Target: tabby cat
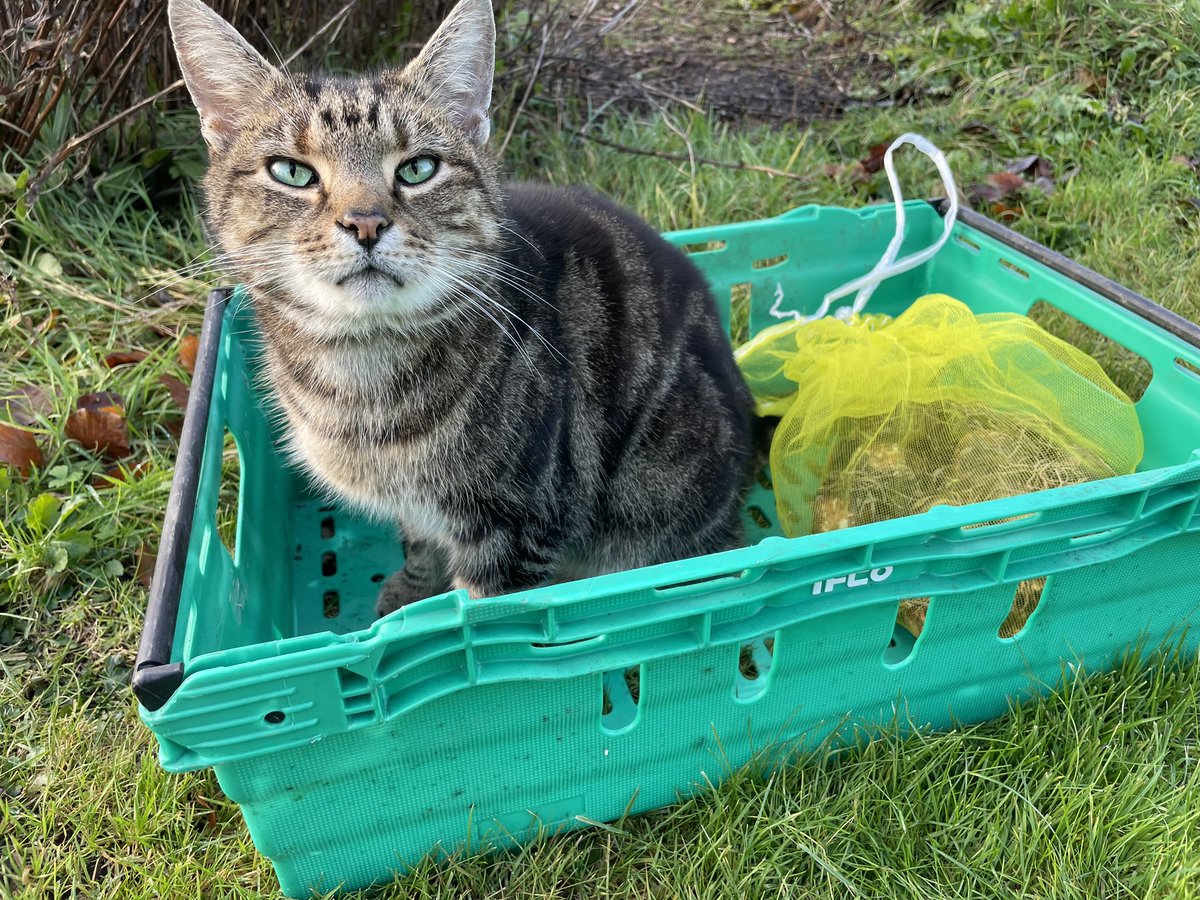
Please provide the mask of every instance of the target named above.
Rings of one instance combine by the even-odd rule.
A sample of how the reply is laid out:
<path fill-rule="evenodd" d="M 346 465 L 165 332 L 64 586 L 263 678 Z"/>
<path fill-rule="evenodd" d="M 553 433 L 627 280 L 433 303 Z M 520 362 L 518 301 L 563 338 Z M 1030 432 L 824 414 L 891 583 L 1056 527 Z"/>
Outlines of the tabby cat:
<path fill-rule="evenodd" d="M 267 382 L 286 419 L 288 449 L 317 483 L 358 509 L 398 524 L 405 542 L 405 565 L 384 583 L 376 605 L 379 615 L 454 586 L 476 599 L 537 585 L 730 549 L 739 544 L 741 495 L 750 449 L 749 402 L 706 284 L 692 263 L 636 217 L 589 190 L 503 184 L 488 142 L 496 31 L 489 0 L 461 0 L 416 58 L 405 67 L 362 78 L 315 77 L 281 71 L 264 60 L 231 26 L 198 0 L 169 0 L 174 43 L 211 157 L 204 183 L 207 225 L 233 275 L 248 285 L 261 332 Z"/>

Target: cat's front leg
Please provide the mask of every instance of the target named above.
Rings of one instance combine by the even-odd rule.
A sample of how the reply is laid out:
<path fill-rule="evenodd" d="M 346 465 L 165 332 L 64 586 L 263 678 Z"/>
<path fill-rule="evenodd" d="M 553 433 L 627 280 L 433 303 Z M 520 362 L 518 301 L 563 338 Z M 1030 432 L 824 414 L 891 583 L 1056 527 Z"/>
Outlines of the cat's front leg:
<path fill-rule="evenodd" d="M 470 599 L 492 597 L 551 583 L 557 579 L 561 567 L 556 562 L 556 548 L 543 545 L 526 535 L 498 531 L 471 545 L 458 547 L 450 552 L 449 568 L 452 588 L 466 590 Z"/>
<path fill-rule="evenodd" d="M 451 582 L 452 589 L 457 590 L 466 590 L 469 599 L 477 600 L 489 595 L 487 588 L 481 585 L 470 583 L 460 577 L 454 577 Z"/>
<path fill-rule="evenodd" d="M 383 584 L 377 599 L 376 610 L 378 615 L 382 616 L 410 603 L 443 593 L 450 588 L 450 578 L 447 572 L 446 561 L 443 551 L 433 542 L 422 540 L 405 540 L 405 563 L 402 569 L 392 574 Z"/>

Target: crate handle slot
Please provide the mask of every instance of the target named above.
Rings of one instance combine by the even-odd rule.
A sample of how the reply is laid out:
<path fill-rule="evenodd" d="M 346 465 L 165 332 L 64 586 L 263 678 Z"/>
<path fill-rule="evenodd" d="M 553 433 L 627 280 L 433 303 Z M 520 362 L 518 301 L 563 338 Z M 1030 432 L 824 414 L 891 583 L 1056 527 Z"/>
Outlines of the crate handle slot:
<path fill-rule="evenodd" d="M 1015 276 L 1027 281 L 1030 277 L 1028 272 L 1017 265 L 1002 257 L 999 261 L 999 265 L 1003 268 L 1008 270 Z"/>
<path fill-rule="evenodd" d="M 631 730 L 637 723 L 640 713 L 640 704 L 643 682 L 643 667 L 639 664 L 604 672 L 601 679 L 602 689 L 601 728 L 609 734 L 618 734 Z"/>
<path fill-rule="evenodd" d="M 712 591 L 754 578 L 748 578 L 752 573 L 756 577 L 762 574 L 762 569 L 750 570 L 746 568 L 736 572 L 719 574 L 702 578 L 654 587 L 655 594 L 670 596 L 684 596 Z"/>
<path fill-rule="evenodd" d="M 772 632 L 740 645 L 734 682 L 734 696 L 737 702 L 748 703 L 760 698 L 772 681 L 770 675 L 774 658 L 775 648 L 778 642 L 778 632 Z"/>
<path fill-rule="evenodd" d="M 690 243 L 686 243 L 677 245 L 680 250 L 687 254 L 709 253 L 722 251 L 726 249 L 728 243 L 724 240 L 716 240 L 712 241 L 701 241 Z"/>
<path fill-rule="evenodd" d="M 588 651 L 604 643 L 605 635 L 598 635 L 590 637 L 552 643 L 531 643 L 530 648 L 534 655 L 540 657 L 560 657 Z"/>
<path fill-rule="evenodd" d="M 1200 367 L 1190 362 L 1179 357 L 1175 357 L 1174 361 L 1177 367 L 1194 377 L 1200 378 Z"/>

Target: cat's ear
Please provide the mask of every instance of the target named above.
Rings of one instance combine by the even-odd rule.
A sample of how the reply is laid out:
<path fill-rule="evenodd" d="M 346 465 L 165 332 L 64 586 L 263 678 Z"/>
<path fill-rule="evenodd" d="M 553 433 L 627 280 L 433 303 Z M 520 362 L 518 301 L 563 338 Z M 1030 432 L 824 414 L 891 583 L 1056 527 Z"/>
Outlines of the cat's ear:
<path fill-rule="evenodd" d="M 227 22 L 200 0 L 169 0 L 168 14 L 173 41 L 186 85 L 200 114 L 202 135 L 211 149 L 221 149 L 230 142 L 238 130 L 246 110 L 260 100 L 279 73 Z"/>
<path fill-rule="evenodd" d="M 486 143 L 490 133 L 489 112 L 494 74 L 496 32 L 491 0 L 460 0 L 419 54 L 406 68 L 405 73 L 418 75 L 433 92 L 433 99 L 449 111 L 456 125 L 475 143 L 481 146 Z"/>

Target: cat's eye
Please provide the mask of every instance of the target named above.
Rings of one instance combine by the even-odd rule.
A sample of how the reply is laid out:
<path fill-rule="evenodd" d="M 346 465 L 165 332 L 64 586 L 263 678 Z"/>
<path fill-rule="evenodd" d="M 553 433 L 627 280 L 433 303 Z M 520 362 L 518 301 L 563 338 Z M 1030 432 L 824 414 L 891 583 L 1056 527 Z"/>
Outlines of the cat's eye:
<path fill-rule="evenodd" d="M 292 159 L 280 158 L 272 161 L 268 166 L 268 170 L 273 179 L 282 184 L 292 187 L 302 188 L 316 184 L 318 180 L 316 173 L 310 168 Z"/>
<path fill-rule="evenodd" d="M 437 168 L 437 160 L 429 156 L 418 156 L 400 165 L 396 171 L 397 178 L 404 184 L 411 186 L 421 184 L 433 176 Z"/>

